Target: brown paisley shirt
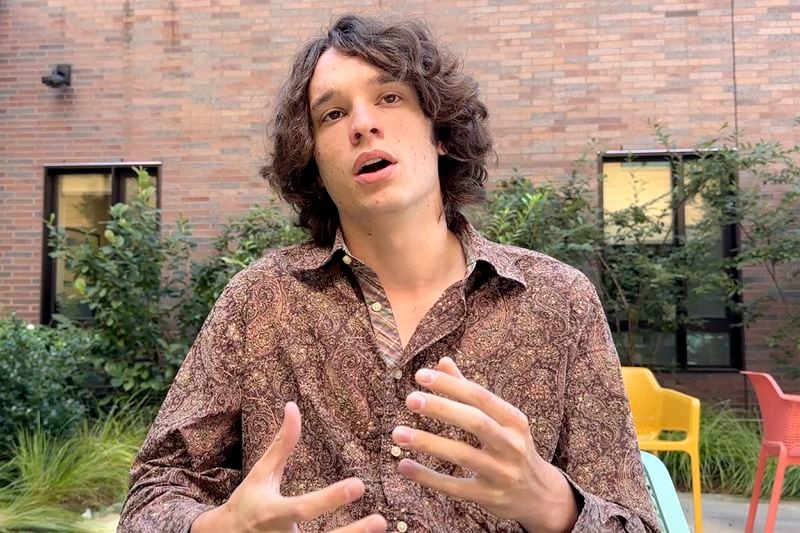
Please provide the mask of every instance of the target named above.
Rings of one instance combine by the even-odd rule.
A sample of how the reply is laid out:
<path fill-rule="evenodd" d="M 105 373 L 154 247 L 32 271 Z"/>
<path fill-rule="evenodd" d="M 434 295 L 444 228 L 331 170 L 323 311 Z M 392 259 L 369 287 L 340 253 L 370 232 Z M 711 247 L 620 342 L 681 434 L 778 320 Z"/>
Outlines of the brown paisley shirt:
<path fill-rule="evenodd" d="M 397 472 L 396 463 L 405 455 L 443 473 L 466 476 L 460 467 L 395 447 L 389 434 L 400 423 L 478 445 L 476 438 L 460 430 L 409 412 L 403 401 L 415 389 L 414 374 L 420 368 L 433 367 L 442 356 L 452 356 L 465 376 L 526 412 L 538 453 L 563 471 L 577 494 L 581 510 L 575 531 L 658 531 L 658 523 L 646 486 L 617 356 L 601 304 L 590 281 L 578 271 L 543 254 L 487 241 L 464 221 L 457 231 L 468 257 L 466 278 L 447 289 L 421 322 L 406 347 L 402 347 L 388 300 L 375 273 L 348 252 L 340 233 L 330 250 L 306 244 L 273 251 L 233 278 L 208 317 L 171 388 L 133 466 L 130 492 L 121 516 L 119 532 L 188 531 L 197 515 L 224 502 L 268 447 L 281 424 L 285 402 L 296 401 L 303 417 L 303 433 L 285 471 L 281 494 L 296 495 L 321 488 L 351 475 L 364 480 L 367 492 L 359 501 L 300 526 L 302 532 L 327 531 L 377 511 L 387 519 L 390 531 L 433 532 L 523 531 L 519 524 L 494 517 L 471 502 L 453 498 L 412 483 Z"/>

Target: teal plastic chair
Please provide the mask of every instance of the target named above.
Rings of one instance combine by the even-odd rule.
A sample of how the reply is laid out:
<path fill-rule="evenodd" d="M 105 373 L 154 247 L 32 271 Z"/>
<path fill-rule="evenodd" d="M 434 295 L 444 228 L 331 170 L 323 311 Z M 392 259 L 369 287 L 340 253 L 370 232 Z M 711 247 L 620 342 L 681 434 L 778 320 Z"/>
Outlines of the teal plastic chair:
<path fill-rule="evenodd" d="M 666 533 L 690 533 L 690 529 L 684 514 L 673 482 L 667 469 L 661 460 L 653 454 L 641 451 L 641 456 L 645 471 L 646 482 L 656 509 L 662 531 Z"/>

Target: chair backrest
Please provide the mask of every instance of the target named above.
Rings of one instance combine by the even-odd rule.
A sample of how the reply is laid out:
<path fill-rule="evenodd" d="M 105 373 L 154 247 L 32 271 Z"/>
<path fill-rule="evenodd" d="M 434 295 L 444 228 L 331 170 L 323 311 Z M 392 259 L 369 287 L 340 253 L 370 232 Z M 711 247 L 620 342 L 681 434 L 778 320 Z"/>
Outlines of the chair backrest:
<path fill-rule="evenodd" d="M 656 435 L 661 431 L 662 409 L 661 388 L 654 375 L 648 368 L 640 367 L 627 367 L 622 367 L 622 375 L 635 424 L 635 428 L 638 435 Z"/>
<path fill-rule="evenodd" d="M 796 396 L 788 396 L 783 393 L 780 387 L 771 375 L 766 373 L 747 371 L 740 372 L 748 377 L 756 393 L 761 415 L 764 441 L 775 443 L 782 443 L 788 447 L 800 446 L 800 399 Z"/>
<path fill-rule="evenodd" d="M 658 516 L 662 531 L 666 533 L 689 533 L 690 529 L 682 508 L 672 480 L 664 464 L 654 455 L 647 452 L 641 451 L 641 456 L 645 471 L 645 479 Z"/>

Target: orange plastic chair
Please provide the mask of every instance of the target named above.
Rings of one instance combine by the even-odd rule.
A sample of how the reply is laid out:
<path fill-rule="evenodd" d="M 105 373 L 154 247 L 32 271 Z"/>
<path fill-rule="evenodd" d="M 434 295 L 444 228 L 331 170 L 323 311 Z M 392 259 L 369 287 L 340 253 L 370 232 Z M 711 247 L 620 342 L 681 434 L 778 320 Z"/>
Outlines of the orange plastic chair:
<path fill-rule="evenodd" d="M 648 451 L 682 451 L 690 456 L 695 533 L 703 533 L 702 514 L 699 443 L 700 437 L 700 401 L 696 398 L 672 389 L 662 388 L 651 371 L 643 367 L 622 367 L 622 374 L 633 416 L 639 448 Z M 668 440 L 660 438 L 662 431 L 678 431 L 685 432 L 685 437 L 680 440 Z"/>
<path fill-rule="evenodd" d="M 761 413 L 763 436 L 746 525 L 746 533 L 751 533 L 754 526 L 767 458 L 771 456 L 777 456 L 777 467 L 765 525 L 764 533 L 769 533 L 773 531 L 780 500 L 785 471 L 787 466 L 800 464 L 800 395 L 785 394 L 771 375 L 765 373 L 742 371 L 749 379 L 755 391 Z"/>

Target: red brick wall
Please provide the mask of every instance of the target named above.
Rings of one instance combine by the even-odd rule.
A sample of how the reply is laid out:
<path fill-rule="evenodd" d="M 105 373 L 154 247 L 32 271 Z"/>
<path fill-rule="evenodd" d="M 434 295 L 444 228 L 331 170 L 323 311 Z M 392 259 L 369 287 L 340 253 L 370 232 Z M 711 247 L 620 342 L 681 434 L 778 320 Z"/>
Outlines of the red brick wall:
<path fill-rule="evenodd" d="M 17 310 L 23 317 L 36 321 L 39 311 L 44 164 L 83 161 L 162 160 L 162 203 L 168 222 L 181 213 L 192 220 L 196 236 L 208 240 L 227 217 L 270 196 L 256 174 L 265 151 L 264 120 L 271 95 L 286 72 L 289 58 L 300 42 L 345 10 L 421 15 L 444 41 L 464 56 L 466 68 L 477 77 L 489 108 L 500 162 L 494 176 L 510 176 L 513 167 L 537 179 L 564 174 L 593 137 L 606 149 L 658 148 L 649 119 L 663 124 L 685 148 L 716 132 L 723 123 L 740 126 L 744 142 L 768 138 L 791 144 L 800 140 L 792 121 L 800 108 L 800 4 L 795 0 L 736 1 L 732 17 L 730 1 L 676 1 L 608 0 L 588 2 L 491 1 L 371 3 L 349 1 L 277 3 L 252 0 L 130 0 L 115 2 L 63 0 L 6 0 L 0 3 L 0 311 Z M 56 62 L 73 64 L 73 85 L 67 89 L 50 89 L 39 81 Z M 724 394 L 740 377 L 685 377 L 704 395 Z M 748 333 L 748 365 L 767 368 L 772 362 L 764 348 L 763 331 Z"/>

